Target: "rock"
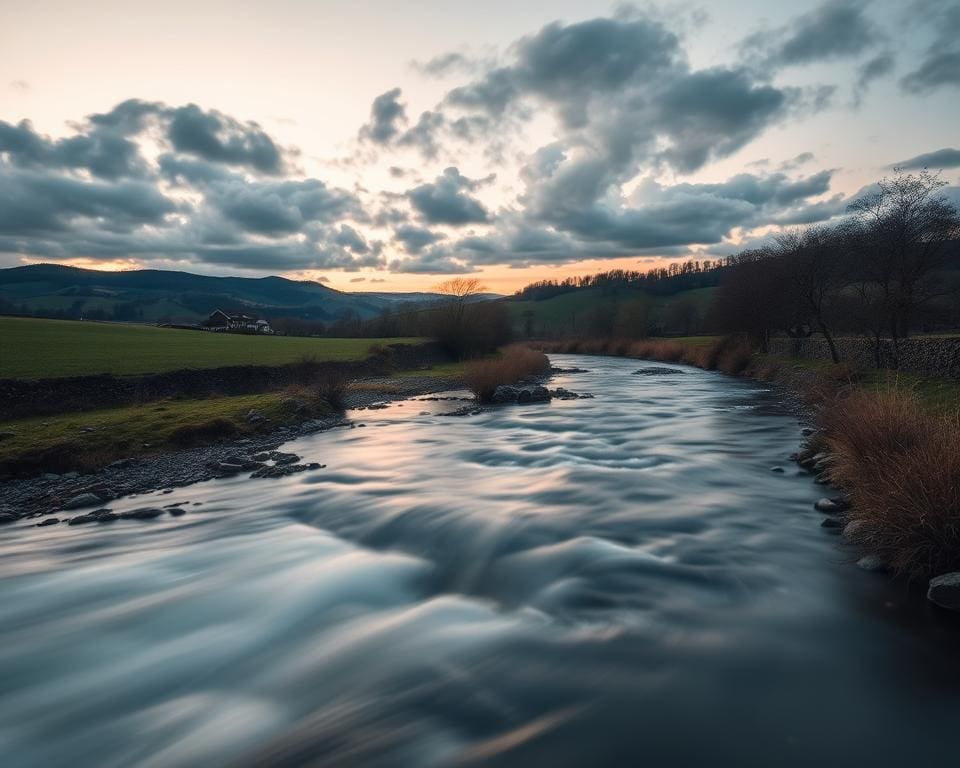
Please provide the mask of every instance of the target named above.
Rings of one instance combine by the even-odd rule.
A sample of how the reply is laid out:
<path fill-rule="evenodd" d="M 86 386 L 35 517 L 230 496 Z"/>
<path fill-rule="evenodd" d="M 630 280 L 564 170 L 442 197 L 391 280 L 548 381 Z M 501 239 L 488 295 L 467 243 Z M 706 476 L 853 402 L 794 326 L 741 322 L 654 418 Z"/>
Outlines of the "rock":
<path fill-rule="evenodd" d="M 42 476 L 43 479 L 49 481 L 55 481 L 60 479 L 62 477 L 58 474 L 50 473 L 44 473 Z"/>
<path fill-rule="evenodd" d="M 822 459 L 814 463 L 813 468 L 815 472 L 821 472 L 827 470 L 832 464 L 832 459 L 826 458 L 828 459 Z"/>
<path fill-rule="evenodd" d="M 887 570 L 887 564 L 878 557 L 872 555 L 868 555 L 860 558 L 857 562 L 857 566 L 864 570 L 871 572 L 882 572 Z"/>
<path fill-rule="evenodd" d="M 325 466 L 318 463 L 311 463 L 305 465 L 295 464 L 279 465 L 262 467 L 251 474 L 251 478 L 277 478 L 284 477 L 301 472 L 315 469 L 324 468 Z"/>
<path fill-rule="evenodd" d="M 172 506 L 167 509 L 168 513 L 172 516 L 176 517 L 183 516 L 186 512 L 186 510 L 179 506 Z"/>
<path fill-rule="evenodd" d="M 927 596 L 930 601 L 943 608 L 955 611 L 960 611 L 960 572 L 952 572 L 930 579 Z"/>
<path fill-rule="evenodd" d="M 660 366 L 650 366 L 634 371 L 632 375 L 642 375 L 646 376 L 665 375 L 679 375 L 685 373 L 681 370 Z"/>
<path fill-rule="evenodd" d="M 0 524 L 12 523 L 18 520 L 19 516 L 11 512 L 0 512 Z"/>
<path fill-rule="evenodd" d="M 108 509 L 98 509 L 91 512 L 72 518 L 67 522 L 70 526 L 96 522 L 101 523 L 111 522 L 120 519 L 118 515 L 113 513 Z"/>
<path fill-rule="evenodd" d="M 826 498 L 821 498 L 814 505 L 817 511 L 827 514 L 836 514 L 842 511 L 841 508 L 830 499 Z"/>
<path fill-rule="evenodd" d="M 496 388 L 490 402 L 498 404 L 514 403 L 518 401 L 519 395 L 519 390 L 515 387 L 507 385 L 501 385 Z"/>
<path fill-rule="evenodd" d="M 64 479 L 74 479 L 79 477 L 79 472 L 75 471 L 71 471 L 63 474 L 62 477 Z"/>
<path fill-rule="evenodd" d="M 63 509 L 68 510 L 73 510 L 85 507 L 96 506 L 101 504 L 103 500 L 98 496 L 92 493 L 82 493 L 70 499 L 63 505 Z"/>
<path fill-rule="evenodd" d="M 517 404 L 527 404 L 532 402 L 532 393 L 526 389 L 522 389 L 518 391 Z"/>
<path fill-rule="evenodd" d="M 784 473 L 785 471 L 783 467 L 777 466 L 773 466 L 775 467 L 771 467 L 770 471 L 774 473 Z"/>
<path fill-rule="evenodd" d="M 261 463 L 265 462 L 270 459 L 270 452 L 260 452 L 250 457 L 252 461 Z"/>
<path fill-rule="evenodd" d="M 815 478 L 815 482 L 820 485 L 831 485 L 832 480 L 828 473 L 823 473 Z"/>
<path fill-rule="evenodd" d="M 132 519 L 143 520 L 156 518 L 164 513 L 163 509 L 151 507 L 144 507 L 130 510 L 120 513 L 119 517 L 122 519 Z"/>
<path fill-rule="evenodd" d="M 834 518 L 825 518 L 821 523 L 821 527 L 832 529 L 838 529 L 844 526 L 843 522 Z"/>
<path fill-rule="evenodd" d="M 531 402 L 549 402 L 551 398 L 551 393 L 546 387 L 538 385 L 533 388 L 530 393 L 531 397 Z"/>
<path fill-rule="evenodd" d="M 286 453 L 278 451 L 274 451 L 269 454 L 269 458 L 273 460 L 276 465 L 281 465 L 294 464 L 300 460 L 300 456 L 293 453 Z"/>
<path fill-rule="evenodd" d="M 222 475 L 231 475 L 239 473 L 244 469 L 242 464 L 220 461 L 222 462 L 217 462 L 215 469 Z"/>
<path fill-rule="evenodd" d="M 848 495 L 844 495 L 842 496 L 832 497 L 830 500 L 835 506 L 838 511 L 848 511 L 853 506 Z"/>
<path fill-rule="evenodd" d="M 16 433 L 11 431 L 0 431 L 0 441 L 10 439 L 16 437 Z"/>
<path fill-rule="evenodd" d="M 136 459 L 131 457 L 117 460 L 107 465 L 106 469 L 113 470 L 125 469 L 135 465 L 137 463 Z"/>
<path fill-rule="evenodd" d="M 57 524 L 60 522 L 59 518 L 53 517 L 49 517 L 51 518 L 46 518 L 36 524 L 36 527 L 44 527 Z"/>
<path fill-rule="evenodd" d="M 802 436 L 808 437 L 816 433 L 815 429 L 807 427 L 802 429 L 801 432 Z"/>
<path fill-rule="evenodd" d="M 863 520 L 853 520 L 846 524 L 843 529 L 843 534 L 845 538 L 853 540 L 863 533 L 868 528 L 868 524 Z"/>

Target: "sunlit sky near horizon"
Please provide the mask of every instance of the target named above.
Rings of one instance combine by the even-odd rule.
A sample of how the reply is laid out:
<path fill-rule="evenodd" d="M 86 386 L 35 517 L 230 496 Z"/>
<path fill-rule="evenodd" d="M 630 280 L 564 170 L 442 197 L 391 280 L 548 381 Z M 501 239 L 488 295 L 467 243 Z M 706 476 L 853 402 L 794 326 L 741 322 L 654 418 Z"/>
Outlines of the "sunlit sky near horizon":
<path fill-rule="evenodd" d="M 684 258 L 711 259 L 734 252 L 782 229 L 841 217 L 851 199 L 897 164 L 941 170 L 950 196 L 960 199 L 960 4 L 959 0 L 794 2 L 716 1 L 697 4 L 611 5 L 577 1 L 465 3 L 433 0 L 326 2 L 0 2 L 0 267 L 45 261 L 111 269 L 152 267 L 205 273 L 319 279 L 345 290 L 426 290 L 452 274 L 478 274 L 490 289 L 506 293 L 534 280 L 620 268 L 641 269 Z"/>

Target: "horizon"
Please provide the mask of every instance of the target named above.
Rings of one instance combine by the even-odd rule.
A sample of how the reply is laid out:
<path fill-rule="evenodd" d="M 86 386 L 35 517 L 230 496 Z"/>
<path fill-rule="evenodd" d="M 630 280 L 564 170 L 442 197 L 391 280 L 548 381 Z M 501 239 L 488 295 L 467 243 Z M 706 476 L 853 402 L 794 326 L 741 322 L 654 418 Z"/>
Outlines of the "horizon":
<path fill-rule="evenodd" d="M 954 3 L 929 0 L 908 3 L 835 0 L 772 8 L 755 0 L 685 7 L 613 6 L 602 14 L 586 2 L 491 5 L 482 10 L 426 1 L 411 10 L 372 0 L 347 7 L 289 1 L 265 9 L 249 2 L 231 6 L 231 24 L 224 28 L 222 3 L 190 4 L 190 29 L 179 23 L 186 6 L 129 8 L 110 1 L 86 10 L 58 1 L 0 13 L 6 34 L 0 51 L 0 164 L 0 267 L 49 262 L 105 270 L 156 268 L 205 274 L 313 280 L 342 291 L 426 292 L 451 275 L 474 274 L 493 292 L 510 294 L 530 283 L 616 269 L 646 270 L 689 259 L 717 259 L 792 227 L 838 220 L 851 200 L 898 165 L 942 171 L 948 197 L 960 201 L 959 67 L 954 67 L 960 12 Z"/>

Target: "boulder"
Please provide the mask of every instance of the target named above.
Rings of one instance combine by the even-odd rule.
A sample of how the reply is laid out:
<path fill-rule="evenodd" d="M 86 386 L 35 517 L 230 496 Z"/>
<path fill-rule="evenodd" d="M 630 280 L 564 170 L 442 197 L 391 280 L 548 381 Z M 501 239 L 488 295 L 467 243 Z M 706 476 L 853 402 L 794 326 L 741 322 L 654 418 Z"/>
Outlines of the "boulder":
<path fill-rule="evenodd" d="M 960 572 L 952 572 L 930 579 L 927 596 L 930 601 L 943 608 L 955 611 L 960 611 Z"/>
<path fill-rule="evenodd" d="M 863 520 L 853 520 L 845 525 L 843 529 L 843 534 L 845 538 L 854 539 L 863 534 L 868 527 L 868 523 Z"/>
<path fill-rule="evenodd" d="M 66 510 L 71 510 L 100 505 L 104 499 L 90 492 L 77 495 L 67 501 L 62 507 Z"/>
<path fill-rule="evenodd" d="M 160 508 L 148 507 L 144 507 L 126 511 L 119 514 L 120 519 L 132 519 L 143 520 L 156 518 L 164 513 L 164 510 Z"/>
<path fill-rule="evenodd" d="M 111 522 L 119 519 L 119 516 L 108 509 L 98 509 L 91 512 L 70 519 L 68 523 L 70 526 L 96 522 L 101 523 Z"/>
<path fill-rule="evenodd" d="M 887 570 L 887 566 L 885 562 L 878 557 L 872 555 L 868 555 L 860 558 L 857 562 L 857 566 L 864 570 L 871 572 L 882 572 Z"/>
<path fill-rule="evenodd" d="M 816 510 L 822 513 L 829 514 L 837 514 L 843 510 L 833 500 L 826 498 L 821 498 L 814 505 Z"/>
<path fill-rule="evenodd" d="M 518 401 L 519 395 L 519 390 L 515 387 L 507 385 L 501 385 L 496 388 L 491 399 L 493 403 L 497 404 L 514 403 Z"/>

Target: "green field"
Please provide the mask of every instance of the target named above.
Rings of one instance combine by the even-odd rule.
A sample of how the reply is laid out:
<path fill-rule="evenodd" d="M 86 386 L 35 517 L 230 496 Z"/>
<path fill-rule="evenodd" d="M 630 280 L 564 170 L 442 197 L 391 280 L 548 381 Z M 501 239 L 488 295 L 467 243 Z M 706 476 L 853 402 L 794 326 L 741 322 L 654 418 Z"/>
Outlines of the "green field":
<path fill-rule="evenodd" d="M 189 368 L 208 368 L 236 365 L 278 365 L 293 362 L 304 357 L 314 356 L 319 360 L 357 360 L 366 357 L 368 348 L 375 343 L 411 343 L 419 339 L 346 339 L 256 336 L 169 329 L 138 325 L 5 317 L 0 317 L 0 378 L 41 378 L 110 373 L 121 375 L 143 374 Z"/>

